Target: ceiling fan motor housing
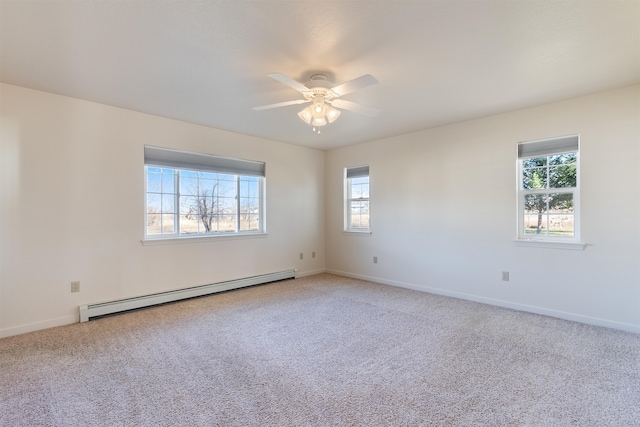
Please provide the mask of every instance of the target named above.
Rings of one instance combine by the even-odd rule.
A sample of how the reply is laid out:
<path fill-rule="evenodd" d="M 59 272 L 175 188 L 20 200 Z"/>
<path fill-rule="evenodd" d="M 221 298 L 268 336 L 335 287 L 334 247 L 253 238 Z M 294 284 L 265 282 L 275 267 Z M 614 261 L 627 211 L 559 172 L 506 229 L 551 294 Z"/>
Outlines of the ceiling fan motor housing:
<path fill-rule="evenodd" d="M 309 88 L 311 92 L 302 94 L 308 99 L 314 101 L 318 97 L 322 97 L 324 101 L 328 101 L 339 96 L 330 89 L 335 85 L 328 80 L 326 75 L 322 74 L 314 74 L 306 84 L 305 82 L 305 86 Z"/>

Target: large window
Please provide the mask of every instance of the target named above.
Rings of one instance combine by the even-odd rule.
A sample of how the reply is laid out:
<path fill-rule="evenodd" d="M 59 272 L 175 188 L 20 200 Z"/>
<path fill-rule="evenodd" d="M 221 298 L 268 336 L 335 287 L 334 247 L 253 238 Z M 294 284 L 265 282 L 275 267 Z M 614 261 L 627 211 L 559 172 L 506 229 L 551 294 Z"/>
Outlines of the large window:
<path fill-rule="evenodd" d="M 573 135 L 565 137 L 522 143 L 518 144 L 518 167 L 519 183 L 518 197 L 518 217 L 519 239 L 565 240 L 578 240 L 579 236 L 579 136 Z"/>
<path fill-rule="evenodd" d="M 264 163 L 226 158 L 202 154 L 145 146 L 146 205 L 145 210 L 146 219 L 145 236 L 149 238 L 163 238 L 264 232 Z"/>
<path fill-rule="evenodd" d="M 368 166 L 360 166 L 362 167 L 348 168 L 345 171 L 345 230 L 349 231 L 366 232 L 370 230 L 369 168 Z"/>

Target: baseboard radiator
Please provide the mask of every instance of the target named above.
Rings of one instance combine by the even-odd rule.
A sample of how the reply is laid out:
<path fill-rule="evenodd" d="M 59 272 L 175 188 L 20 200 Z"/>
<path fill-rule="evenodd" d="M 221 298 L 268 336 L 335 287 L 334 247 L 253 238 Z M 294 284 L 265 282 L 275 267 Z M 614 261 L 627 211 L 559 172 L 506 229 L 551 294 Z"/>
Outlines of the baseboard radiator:
<path fill-rule="evenodd" d="M 135 297 L 99 303 L 80 306 L 80 322 L 85 322 L 93 318 L 125 311 L 131 310 L 187 299 L 221 292 L 240 288 L 283 280 L 295 278 L 296 270 L 292 269 L 283 271 L 222 282 L 170 291 Z"/>

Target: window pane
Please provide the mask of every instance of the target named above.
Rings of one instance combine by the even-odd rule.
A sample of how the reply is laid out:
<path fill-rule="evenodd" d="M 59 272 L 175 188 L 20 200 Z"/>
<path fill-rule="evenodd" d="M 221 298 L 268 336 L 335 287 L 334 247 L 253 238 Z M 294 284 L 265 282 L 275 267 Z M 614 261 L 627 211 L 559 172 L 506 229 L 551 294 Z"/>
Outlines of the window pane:
<path fill-rule="evenodd" d="M 352 201 L 351 204 L 351 212 L 352 216 L 360 215 L 358 214 L 362 213 L 362 211 L 366 209 L 365 203 L 367 203 L 368 202 L 356 201 Z"/>
<path fill-rule="evenodd" d="M 539 213 L 535 214 L 525 214 L 524 219 L 524 231 L 523 229 L 525 235 L 532 235 L 541 234 L 546 235 L 547 223 L 547 215 L 544 213 Z"/>
<path fill-rule="evenodd" d="M 253 216 L 250 214 L 248 215 L 242 216 L 240 220 L 240 230 L 243 231 L 256 231 L 259 229 L 258 226 L 258 218 L 257 216 Z"/>
<path fill-rule="evenodd" d="M 350 207 L 350 217 L 351 221 L 350 228 L 369 228 L 369 201 L 352 201 Z"/>
<path fill-rule="evenodd" d="M 147 213 L 160 213 L 161 211 L 161 204 L 162 196 L 159 194 L 148 194 L 147 197 Z"/>
<path fill-rule="evenodd" d="M 257 212 L 257 211 L 259 207 L 259 199 L 254 197 L 250 197 L 252 198 L 242 198 L 241 201 L 241 211 L 245 212 L 249 210 L 250 211 Z"/>
<path fill-rule="evenodd" d="M 361 184 L 368 183 L 370 177 L 366 176 L 364 177 L 351 178 L 353 184 L 358 185 L 356 184 Z"/>
<path fill-rule="evenodd" d="M 234 215 L 220 215 L 219 218 L 219 231 L 224 232 L 231 232 L 236 230 L 236 216 Z"/>
<path fill-rule="evenodd" d="M 574 218 L 573 214 L 563 214 L 559 215 L 549 214 L 549 235 L 560 236 L 574 236 Z"/>
<path fill-rule="evenodd" d="M 222 181 L 218 181 L 218 187 L 217 191 L 220 196 L 229 197 L 235 197 L 236 193 L 236 184 L 235 180 L 231 181 L 227 180 L 220 180 Z"/>
<path fill-rule="evenodd" d="M 191 214 L 194 215 L 198 212 L 197 205 L 198 207 L 197 197 L 193 196 L 180 196 L 179 200 L 180 206 L 180 214 L 185 215 Z"/>
<path fill-rule="evenodd" d="M 546 234 L 547 224 L 547 213 L 548 203 L 547 205 L 548 197 L 546 194 L 529 194 L 524 196 L 524 234 Z"/>
<path fill-rule="evenodd" d="M 547 194 L 529 194 L 524 196 L 524 234 L 533 234 L 574 236 L 574 230 L 573 193 L 549 193 Z"/>
<path fill-rule="evenodd" d="M 189 176 L 192 174 L 186 174 L 185 171 L 181 171 L 180 178 L 180 195 L 196 195 L 198 187 L 198 179 L 194 176 Z"/>
<path fill-rule="evenodd" d="M 211 180 L 217 180 L 219 175 L 218 173 L 210 172 L 198 172 L 198 176 L 200 179 Z"/>
<path fill-rule="evenodd" d="M 361 177 L 359 178 L 355 178 L 351 179 L 349 184 L 350 188 L 350 198 L 355 199 L 365 198 L 369 198 L 369 177 Z"/>
<path fill-rule="evenodd" d="M 174 193 L 174 178 L 173 171 L 170 169 L 163 169 L 163 170 L 162 179 L 162 192 L 165 193 Z"/>
<path fill-rule="evenodd" d="M 218 191 L 218 180 L 203 179 L 199 179 L 198 184 L 198 190 L 197 195 L 206 197 L 216 195 Z"/>
<path fill-rule="evenodd" d="M 524 207 L 525 213 L 532 213 L 545 212 L 547 209 L 547 194 L 528 194 L 524 196 Z"/>
<path fill-rule="evenodd" d="M 175 197 L 173 194 L 169 195 L 163 194 L 162 197 L 162 213 L 174 213 L 175 211 L 174 206 L 175 208 Z"/>
<path fill-rule="evenodd" d="M 256 198 L 260 197 L 259 196 L 259 187 L 257 179 L 255 179 L 250 182 L 249 187 L 249 197 Z"/>
<path fill-rule="evenodd" d="M 547 157 L 538 157 L 540 158 L 535 158 L 523 159 L 522 162 L 523 168 L 528 168 L 543 167 L 547 165 Z"/>
<path fill-rule="evenodd" d="M 244 179 L 240 179 L 239 184 L 239 196 L 244 197 L 248 197 L 249 193 L 249 182 L 243 178 Z"/>
<path fill-rule="evenodd" d="M 147 235 L 156 235 L 161 234 L 161 215 L 156 213 L 147 213 Z"/>
<path fill-rule="evenodd" d="M 569 154 L 564 154 L 552 156 L 549 157 L 549 165 L 563 165 L 576 164 L 577 158 L 577 157 L 576 153 L 567 153 Z"/>
<path fill-rule="evenodd" d="M 218 214 L 219 210 L 218 200 L 214 197 L 206 196 L 201 196 L 196 198 L 197 204 L 196 211 L 200 218 L 209 217 Z"/>
<path fill-rule="evenodd" d="M 358 185 L 353 185 L 352 194 L 352 198 L 357 199 L 362 198 L 364 197 L 363 192 L 363 186 L 360 184 L 356 184 Z"/>
<path fill-rule="evenodd" d="M 197 215 L 180 215 L 179 222 L 180 220 L 180 234 L 194 234 L 199 232 L 199 221 Z"/>
<path fill-rule="evenodd" d="M 162 234 L 173 234 L 174 232 L 174 215 L 172 214 L 162 214 Z"/>
<path fill-rule="evenodd" d="M 542 189 L 547 188 L 547 171 L 546 167 L 541 167 L 537 168 L 527 168 L 523 169 L 523 182 L 522 180 L 523 189 L 527 190 L 534 189 Z"/>
<path fill-rule="evenodd" d="M 360 189 L 360 186 L 356 185 L 352 185 L 351 187 L 350 194 L 350 198 L 354 199 L 358 199 L 362 197 Z"/>
<path fill-rule="evenodd" d="M 186 170 L 182 169 L 181 171 L 180 169 L 180 177 L 181 179 L 188 178 L 197 178 L 199 173 L 198 171 Z"/>
<path fill-rule="evenodd" d="M 158 169 L 156 168 L 149 168 L 149 172 L 147 175 L 147 192 L 153 192 L 157 193 L 161 192 L 161 175 L 158 173 L 151 173 L 151 169 Z"/>
<path fill-rule="evenodd" d="M 357 176 L 359 177 L 347 178 L 347 218 L 346 225 L 347 229 L 362 230 L 368 229 L 370 225 L 369 216 L 369 176 Z"/>
<path fill-rule="evenodd" d="M 200 213 L 202 214 L 197 215 L 197 221 L 199 233 L 209 233 L 217 231 L 217 216 L 214 214 Z"/>
<path fill-rule="evenodd" d="M 365 198 L 369 198 L 369 184 L 367 183 L 360 185 L 360 189 L 361 197 Z"/>
<path fill-rule="evenodd" d="M 548 199 L 549 211 L 553 213 L 573 213 L 573 193 L 552 193 L 548 195 Z"/>
<path fill-rule="evenodd" d="M 218 205 L 216 211 L 218 213 L 231 214 L 235 214 L 237 209 L 236 204 L 236 198 L 220 197 L 218 200 Z"/>
<path fill-rule="evenodd" d="M 554 166 L 549 168 L 549 188 L 561 188 L 576 187 L 577 183 L 576 178 L 576 173 L 577 171 L 575 163 L 574 165 L 562 166 Z"/>

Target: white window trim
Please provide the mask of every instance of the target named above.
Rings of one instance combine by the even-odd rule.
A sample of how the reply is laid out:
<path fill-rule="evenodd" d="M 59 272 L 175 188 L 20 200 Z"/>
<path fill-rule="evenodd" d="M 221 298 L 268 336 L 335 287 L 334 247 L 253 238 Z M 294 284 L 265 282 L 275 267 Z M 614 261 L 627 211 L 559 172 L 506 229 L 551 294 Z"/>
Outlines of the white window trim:
<path fill-rule="evenodd" d="M 364 231 L 346 230 L 345 231 L 344 229 L 343 234 L 348 235 L 365 237 L 369 237 L 373 234 L 372 231 L 368 230 Z"/>
<path fill-rule="evenodd" d="M 545 240 L 523 239 L 518 239 L 514 241 L 515 245 L 521 247 L 538 248 L 551 249 L 574 250 L 580 251 L 586 248 L 587 244 L 580 242 L 562 242 Z"/>
<path fill-rule="evenodd" d="M 264 232 L 239 232 L 241 233 L 212 235 L 213 234 L 205 235 L 189 235 L 181 237 L 162 237 L 148 236 L 141 240 L 141 243 L 145 246 L 170 245 L 173 244 L 196 243 L 202 243 L 219 241 L 245 239 L 251 239 L 264 238 L 268 236 L 268 233 Z"/>
<path fill-rule="evenodd" d="M 516 175 L 517 213 L 517 238 L 515 242 L 517 246 L 577 250 L 583 250 L 587 245 L 581 241 L 581 230 L 580 185 L 581 177 L 580 154 L 580 138 L 579 134 L 570 135 L 568 136 L 516 143 Z M 566 188 L 548 189 L 544 189 L 531 191 L 522 189 L 522 158 L 518 154 L 519 144 L 540 143 L 550 142 L 557 140 L 569 139 L 570 138 L 578 138 L 578 148 L 576 151 L 576 165 L 577 169 L 576 186 L 568 190 Z M 573 214 L 574 220 L 574 236 L 542 236 L 526 235 L 523 233 L 524 227 L 524 210 L 522 205 L 524 194 L 533 193 L 569 193 L 573 194 L 573 198 L 574 210 Z"/>

